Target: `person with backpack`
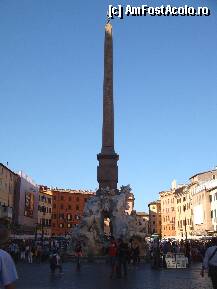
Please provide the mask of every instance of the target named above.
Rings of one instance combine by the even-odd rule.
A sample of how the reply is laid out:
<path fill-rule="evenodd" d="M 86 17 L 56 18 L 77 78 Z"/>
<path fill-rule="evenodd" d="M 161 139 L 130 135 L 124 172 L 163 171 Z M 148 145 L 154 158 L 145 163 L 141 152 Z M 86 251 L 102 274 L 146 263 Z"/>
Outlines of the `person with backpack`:
<path fill-rule="evenodd" d="M 217 289 L 217 238 L 213 238 L 212 240 L 212 244 L 211 246 L 207 248 L 203 261 L 203 264 L 201 272 L 201 276 L 204 277 L 204 270 L 208 270 L 208 275 L 211 279 L 212 283 L 214 289 Z"/>

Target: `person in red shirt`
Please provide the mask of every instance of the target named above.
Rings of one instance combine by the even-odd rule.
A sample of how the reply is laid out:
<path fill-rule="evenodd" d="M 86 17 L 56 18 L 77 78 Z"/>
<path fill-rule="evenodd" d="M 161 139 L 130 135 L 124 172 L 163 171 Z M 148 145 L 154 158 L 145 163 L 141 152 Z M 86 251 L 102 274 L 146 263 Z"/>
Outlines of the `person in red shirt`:
<path fill-rule="evenodd" d="M 112 236 L 110 240 L 109 249 L 108 247 L 108 252 L 110 260 L 111 270 L 110 278 L 113 278 L 115 273 L 116 273 L 117 259 L 117 245 L 115 240 L 113 236 Z"/>

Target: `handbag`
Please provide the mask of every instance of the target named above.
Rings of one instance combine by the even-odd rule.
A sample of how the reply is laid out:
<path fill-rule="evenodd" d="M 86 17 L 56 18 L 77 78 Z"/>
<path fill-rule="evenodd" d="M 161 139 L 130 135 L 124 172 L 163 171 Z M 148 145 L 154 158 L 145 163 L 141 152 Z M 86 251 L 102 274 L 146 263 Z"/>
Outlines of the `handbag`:
<path fill-rule="evenodd" d="M 208 260 L 208 264 L 209 264 L 209 263 L 216 253 L 217 251 L 217 246 L 216 248 L 212 254 L 209 258 Z M 214 267 L 216 266 L 208 265 L 208 275 L 210 278 L 211 274 L 211 271 L 213 267 Z"/>

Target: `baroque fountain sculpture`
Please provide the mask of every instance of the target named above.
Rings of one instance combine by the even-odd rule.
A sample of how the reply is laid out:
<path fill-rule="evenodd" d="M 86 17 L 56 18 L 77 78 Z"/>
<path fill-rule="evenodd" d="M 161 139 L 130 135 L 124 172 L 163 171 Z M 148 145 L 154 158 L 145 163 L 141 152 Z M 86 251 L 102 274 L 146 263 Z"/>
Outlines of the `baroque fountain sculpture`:
<path fill-rule="evenodd" d="M 100 254 L 105 243 L 104 222 L 105 218 L 110 218 L 110 227 L 111 233 L 116 239 L 121 238 L 126 241 L 128 241 L 133 238 L 140 240 L 145 238 L 146 234 L 144 232 L 144 225 L 139 223 L 137 219 L 136 213 L 134 210 L 130 215 L 125 211 L 128 210 L 128 200 L 131 194 L 131 189 L 129 185 L 127 186 L 122 186 L 119 191 L 115 190 L 111 190 L 108 188 L 102 189 L 100 193 L 93 197 L 88 200 L 85 206 L 84 210 L 84 214 L 81 222 L 78 227 L 73 230 L 72 236 L 73 240 L 77 240 L 82 241 L 85 245 L 87 251 L 90 250 L 94 255 Z"/>

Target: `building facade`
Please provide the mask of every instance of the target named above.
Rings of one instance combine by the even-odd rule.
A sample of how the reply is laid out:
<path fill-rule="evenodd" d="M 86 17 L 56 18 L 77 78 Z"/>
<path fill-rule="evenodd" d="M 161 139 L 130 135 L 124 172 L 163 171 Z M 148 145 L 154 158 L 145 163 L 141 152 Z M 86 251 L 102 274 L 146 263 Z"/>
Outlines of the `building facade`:
<path fill-rule="evenodd" d="M 136 212 L 136 217 L 137 225 L 140 230 L 139 231 L 148 235 L 149 233 L 149 214 L 145 212 Z"/>
<path fill-rule="evenodd" d="M 183 185 L 175 190 L 174 192 L 175 202 L 175 210 L 176 214 L 175 223 L 176 236 L 179 240 L 184 238 L 186 239 L 191 237 L 193 233 L 193 222 L 192 217 L 193 213 L 192 206 L 192 196 L 190 188 L 188 185 Z"/>
<path fill-rule="evenodd" d="M 170 189 L 172 190 L 164 191 L 160 192 L 161 212 L 161 219 L 162 233 L 162 237 L 166 237 L 164 238 L 171 237 L 175 237 L 176 235 L 175 223 L 176 221 L 176 213 L 175 208 L 176 206 L 174 194 L 174 189 Z"/>
<path fill-rule="evenodd" d="M 90 191 L 74 190 L 51 189 L 51 191 L 53 196 L 52 215 L 51 228 L 51 232 L 52 236 L 63 236 L 68 235 L 72 228 L 79 224 L 83 215 L 84 207 L 88 199 L 95 195 L 95 193 Z"/>
<path fill-rule="evenodd" d="M 38 220 L 38 200 L 39 188 L 37 184 L 32 180 L 32 178 L 25 174 L 25 173 L 21 171 L 18 173 L 20 177 L 19 180 L 19 189 L 15 197 L 15 203 L 14 207 L 15 211 L 15 217 L 14 221 L 15 223 L 19 228 L 20 232 L 24 233 L 25 234 L 35 234 L 35 230 L 37 226 Z"/>
<path fill-rule="evenodd" d="M 40 186 L 39 189 L 39 193 L 38 212 L 38 218 L 37 235 L 39 235 L 42 237 L 51 237 L 51 229 L 52 209 L 52 200 L 53 196 L 52 191 L 45 186 Z"/>
<path fill-rule="evenodd" d="M 158 200 L 153 202 L 152 202 L 148 204 L 149 212 L 149 234 L 158 234 L 160 236 L 162 232 L 161 231 L 161 204 L 160 200 Z"/>
<path fill-rule="evenodd" d="M 6 219 L 11 222 L 13 220 L 15 212 L 14 210 L 15 196 L 18 188 L 19 176 L 8 168 L 8 167 L 0 163 L 0 218 Z"/>
<path fill-rule="evenodd" d="M 209 192 L 211 204 L 211 216 L 212 224 L 213 234 L 214 232 L 216 236 L 217 230 L 217 186 L 214 187 L 208 190 Z"/>
<path fill-rule="evenodd" d="M 217 185 L 217 169 L 212 170 L 196 174 L 190 178 L 190 188 L 192 196 L 192 202 L 193 228 L 194 226 L 193 234 L 196 236 L 203 236 L 212 235 L 214 231 L 214 220 L 213 213 L 215 217 L 215 207 L 214 209 L 215 201 L 215 194 L 213 190 Z M 213 197 L 213 202 L 212 200 Z"/>

